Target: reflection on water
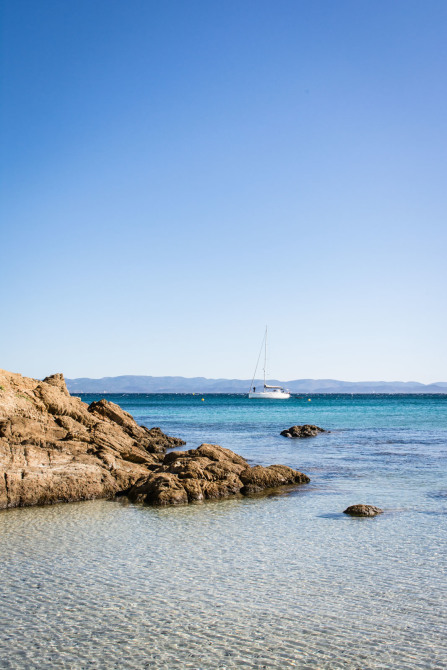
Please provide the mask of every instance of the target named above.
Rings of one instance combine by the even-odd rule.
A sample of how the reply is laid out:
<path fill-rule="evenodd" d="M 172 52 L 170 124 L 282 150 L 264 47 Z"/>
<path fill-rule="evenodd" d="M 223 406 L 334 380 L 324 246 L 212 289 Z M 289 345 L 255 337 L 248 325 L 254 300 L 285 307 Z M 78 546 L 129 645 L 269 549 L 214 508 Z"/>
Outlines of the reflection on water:
<path fill-rule="evenodd" d="M 446 572 L 447 508 L 445 471 L 446 451 L 446 403 L 426 409 L 432 420 L 432 440 L 412 420 L 413 406 L 385 407 L 384 414 L 399 413 L 401 426 L 388 425 L 379 409 L 367 409 L 369 423 L 374 410 L 381 429 L 359 426 L 348 409 L 335 405 L 331 424 L 331 408 L 325 407 L 326 425 L 341 429 L 300 442 L 277 437 L 278 430 L 298 422 L 291 416 L 268 416 L 254 428 L 253 410 L 262 418 L 259 407 L 246 409 L 235 401 L 234 413 L 227 404 L 200 413 L 202 422 L 217 441 L 258 462 L 284 462 L 311 474 L 311 484 L 280 496 L 216 502 L 165 509 L 147 508 L 114 501 L 99 501 L 0 512 L 0 667 L 5 669 L 44 668 L 78 669 L 141 668 L 169 669 L 296 668 L 364 669 L 371 668 L 447 668 L 446 630 L 447 600 Z M 372 519 L 351 518 L 341 513 L 348 504 L 365 502 L 385 507 L 387 513 Z M 164 429 L 175 421 L 175 400 L 153 409 Z M 193 441 L 196 426 L 171 432 Z M 145 400 L 144 413 L 150 416 L 150 402 Z"/>

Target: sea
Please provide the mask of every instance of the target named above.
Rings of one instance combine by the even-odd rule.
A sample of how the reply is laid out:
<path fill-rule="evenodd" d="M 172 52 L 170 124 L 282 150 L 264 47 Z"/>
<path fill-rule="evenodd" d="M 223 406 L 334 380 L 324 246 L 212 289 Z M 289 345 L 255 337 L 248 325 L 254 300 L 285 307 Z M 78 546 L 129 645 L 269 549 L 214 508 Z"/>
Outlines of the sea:
<path fill-rule="evenodd" d="M 311 483 L 268 495 L 163 508 L 131 504 L 122 499 L 0 511 L 0 669 L 106 670 L 124 669 L 205 670 L 306 668 L 340 670 L 447 668 L 447 395 L 299 395 L 287 400 L 250 400 L 242 395 L 115 394 L 105 396 L 132 414 L 139 423 L 187 440 L 186 449 L 210 442 L 236 451 L 253 464 L 286 464 L 311 476 Z M 309 422 L 330 431 L 313 438 L 293 440 L 279 436 L 282 429 Z M 347 506 L 358 503 L 374 504 L 385 511 L 375 518 L 352 518 L 342 513 Z M 96 395 L 82 395 L 86 403 L 100 398 Z"/>

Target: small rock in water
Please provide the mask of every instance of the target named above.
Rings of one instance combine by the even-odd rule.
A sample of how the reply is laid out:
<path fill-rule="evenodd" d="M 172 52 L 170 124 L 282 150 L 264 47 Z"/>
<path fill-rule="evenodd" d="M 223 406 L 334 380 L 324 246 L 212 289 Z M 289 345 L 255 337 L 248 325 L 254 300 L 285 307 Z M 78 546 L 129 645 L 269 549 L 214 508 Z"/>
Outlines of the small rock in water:
<path fill-rule="evenodd" d="M 325 430 L 315 425 L 304 424 L 306 425 L 297 425 L 293 426 L 288 429 L 281 431 L 280 435 L 290 438 L 302 438 L 315 436 L 322 432 L 326 432 Z"/>
<path fill-rule="evenodd" d="M 355 516 L 366 516 L 368 517 L 377 515 L 383 513 L 383 510 L 377 507 L 370 505 L 360 504 L 356 504 L 351 506 L 344 510 L 344 513 Z"/>

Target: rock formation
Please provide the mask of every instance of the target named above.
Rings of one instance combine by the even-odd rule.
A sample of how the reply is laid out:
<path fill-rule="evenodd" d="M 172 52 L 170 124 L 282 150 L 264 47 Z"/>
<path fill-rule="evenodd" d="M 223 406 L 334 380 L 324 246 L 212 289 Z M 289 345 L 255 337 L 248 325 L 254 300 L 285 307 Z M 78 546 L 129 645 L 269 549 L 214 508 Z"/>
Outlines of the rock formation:
<path fill-rule="evenodd" d="M 151 474 L 141 479 L 125 493 L 132 501 L 143 501 L 147 503 L 159 505 L 177 504 L 238 495 L 246 495 L 273 488 L 286 485 L 307 483 L 311 480 L 305 475 L 284 465 L 258 466 L 250 467 L 246 460 L 230 450 L 217 445 L 203 444 L 198 448 L 187 451 L 176 451 L 168 453 L 159 467 L 151 466 Z"/>
<path fill-rule="evenodd" d="M 344 510 L 344 513 L 349 515 L 356 516 L 361 516 L 368 517 L 375 516 L 379 514 L 383 513 L 383 510 L 377 507 L 370 505 L 360 504 L 356 504 L 351 506 Z"/>
<path fill-rule="evenodd" d="M 325 430 L 315 425 L 304 424 L 306 425 L 296 425 L 282 431 L 280 434 L 288 438 L 302 438 L 315 436 L 322 432 L 326 432 Z"/>
<path fill-rule="evenodd" d="M 78 398 L 70 396 L 66 388 L 63 375 L 57 374 L 40 381 L 0 370 L 0 508 L 69 501 L 111 496 L 128 487 L 148 472 L 148 467 L 159 462 L 167 448 L 177 447 L 185 443 L 181 439 L 167 437 L 159 428 L 148 429 L 138 425 L 130 415 L 115 404 L 104 400 L 87 405 Z"/>
<path fill-rule="evenodd" d="M 166 450 L 186 444 L 183 440 L 167 436 L 158 428 L 149 429 L 138 425 L 131 416 L 117 405 L 104 399 L 89 405 L 69 394 L 62 374 L 53 375 L 41 381 L 0 370 L 0 508 L 73 501 L 109 497 L 125 493 L 132 500 L 158 504 L 175 504 L 234 495 L 246 495 L 263 489 L 309 481 L 308 477 L 286 466 L 250 467 L 244 459 L 227 449 L 214 445 L 202 445 L 197 449 L 166 454 Z"/>

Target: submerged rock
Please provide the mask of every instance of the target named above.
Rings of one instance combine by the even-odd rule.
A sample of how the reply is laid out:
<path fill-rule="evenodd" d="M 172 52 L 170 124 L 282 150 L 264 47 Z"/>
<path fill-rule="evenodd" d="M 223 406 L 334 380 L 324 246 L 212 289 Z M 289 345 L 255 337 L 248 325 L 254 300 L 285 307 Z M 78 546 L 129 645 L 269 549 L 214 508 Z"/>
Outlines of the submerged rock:
<path fill-rule="evenodd" d="M 344 510 L 344 513 L 349 515 L 356 516 L 364 516 L 368 517 L 375 516 L 379 514 L 383 513 L 383 510 L 377 507 L 370 505 L 360 504 L 356 504 L 351 506 Z"/>
<path fill-rule="evenodd" d="M 79 398 L 70 396 L 62 374 L 53 375 L 41 381 L 0 370 L 0 508 L 13 507 L 111 497 L 125 492 L 131 499 L 159 505 L 178 504 L 199 500 L 247 494 L 278 486 L 309 482 L 309 477 L 285 466 L 250 467 L 244 459 L 231 451 L 218 446 L 205 444 L 196 449 L 164 453 L 169 449 L 186 444 L 183 440 L 165 435 L 160 429 L 139 426 L 132 417 L 118 405 L 103 399 L 88 405 Z"/>
<path fill-rule="evenodd" d="M 280 434 L 288 438 L 303 438 L 315 436 L 322 432 L 326 432 L 325 430 L 315 425 L 306 424 L 304 425 L 296 425 L 282 431 Z"/>
<path fill-rule="evenodd" d="M 152 472 L 140 480 L 125 493 L 131 501 L 160 505 L 181 504 L 189 502 L 240 495 L 246 495 L 286 485 L 309 483 L 310 479 L 306 475 L 284 465 L 258 466 L 250 467 L 246 460 L 230 450 L 217 445 L 203 444 L 197 449 L 168 453 L 160 466 L 151 468 Z"/>

